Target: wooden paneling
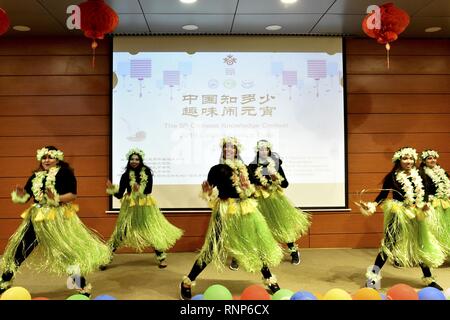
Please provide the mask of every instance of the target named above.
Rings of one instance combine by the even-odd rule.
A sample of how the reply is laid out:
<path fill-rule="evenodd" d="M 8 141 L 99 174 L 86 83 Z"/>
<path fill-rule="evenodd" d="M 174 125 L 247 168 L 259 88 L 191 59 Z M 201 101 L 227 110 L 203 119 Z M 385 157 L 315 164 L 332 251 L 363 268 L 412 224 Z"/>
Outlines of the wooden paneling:
<path fill-rule="evenodd" d="M 345 234 L 373 233 L 378 233 L 383 231 L 383 214 L 375 214 L 374 216 L 368 217 L 358 214 L 340 213 L 342 214 L 318 214 L 313 216 L 312 224 L 310 230 L 310 236 L 321 234 Z"/>
<path fill-rule="evenodd" d="M 332 234 L 310 235 L 310 248 L 333 248 L 337 247 L 342 248 L 376 248 L 380 246 L 380 242 L 383 236 L 383 233 L 369 233 L 353 234 L 344 233 L 340 234 Z"/>
<path fill-rule="evenodd" d="M 435 56 L 450 55 L 450 43 L 448 40 L 430 39 L 425 40 L 415 39 L 400 39 L 391 44 L 390 56 L 395 56 L 399 55 L 404 56 L 417 56 L 421 59 L 426 60 L 432 59 Z M 346 49 L 346 55 L 358 55 L 362 56 L 369 55 L 379 55 L 386 56 L 385 46 L 379 44 L 373 39 L 363 38 L 365 39 L 346 39 L 345 43 Z"/>

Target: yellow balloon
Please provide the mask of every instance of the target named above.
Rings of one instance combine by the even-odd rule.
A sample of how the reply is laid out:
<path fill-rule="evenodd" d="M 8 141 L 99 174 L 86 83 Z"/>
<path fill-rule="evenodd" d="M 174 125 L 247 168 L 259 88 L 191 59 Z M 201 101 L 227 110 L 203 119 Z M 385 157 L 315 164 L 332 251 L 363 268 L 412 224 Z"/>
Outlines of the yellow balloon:
<path fill-rule="evenodd" d="M 338 288 L 335 288 L 330 290 L 323 296 L 323 300 L 352 300 L 352 298 L 350 294 L 343 290 Z"/>
<path fill-rule="evenodd" d="M 26 289 L 22 287 L 11 287 L 2 294 L 0 300 L 31 300 L 31 296 L 27 289 Z"/>

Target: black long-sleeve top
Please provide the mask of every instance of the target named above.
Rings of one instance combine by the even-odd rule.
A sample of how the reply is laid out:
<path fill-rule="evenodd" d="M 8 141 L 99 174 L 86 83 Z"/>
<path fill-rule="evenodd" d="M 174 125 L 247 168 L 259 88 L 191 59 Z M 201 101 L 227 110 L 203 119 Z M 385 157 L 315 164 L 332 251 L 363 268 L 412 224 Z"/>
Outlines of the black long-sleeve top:
<path fill-rule="evenodd" d="M 437 187 L 431 178 L 431 177 L 426 174 L 424 168 L 420 168 L 420 172 L 421 176 L 424 176 L 426 180 L 424 181 L 428 194 L 431 195 L 435 196 L 437 191 Z M 447 172 L 445 172 L 445 174 L 448 178 L 449 177 Z"/>
<path fill-rule="evenodd" d="M 399 192 L 393 192 L 393 200 L 404 201 L 405 192 L 403 190 L 401 184 L 397 181 L 395 176 L 395 172 L 387 174 L 384 180 L 382 189 L 393 189 Z M 379 203 L 380 201 L 384 200 L 388 197 L 390 190 L 382 190 L 376 198 L 375 202 Z M 423 183 L 425 191 L 424 200 L 426 203 L 428 200 L 429 194 L 427 186 L 426 178 L 419 171 L 419 173 L 422 178 Z M 412 183 L 412 180 L 409 176 L 408 178 Z M 415 187 L 414 185 L 413 183 L 413 187 Z"/>
<path fill-rule="evenodd" d="M 77 183 L 76 178 L 73 173 L 69 168 L 61 167 L 55 177 L 55 188 L 59 195 L 70 193 L 77 194 Z M 34 193 L 33 195 L 32 189 L 33 179 L 37 176 L 34 172 L 29 178 L 24 188 L 27 193 L 34 198 Z M 46 193 L 45 186 L 46 181 L 47 177 L 46 176 L 43 180 L 41 189 L 44 194 Z M 35 198 L 34 201 L 35 203 L 39 203 Z"/>
<path fill-rule="evenodd" d="M 262 166 L 263 167 L 262 174 L 268 181 L 269 184 L 272 184 L 272 179 L 268 173 L 266 169 L 268 165 L 268 161 L 267 163 L 263 164 L 250 163 L 248 166 L 249 178 L 251 182 L 255 185 L 259 186 L 263 186 L 262 185 L 255 173 L 258 166 Z M 289 184 L 281 165 L 283 160 L 279 159 L 278 172 L 284 179 L 281 183 L 280 186 L 283 188 L 287 188 Z"/>
<path fill-rule="evenodd" d="M 232 168 L 225 164 L 220 164 L 213 166 L 210 170 L 208 174 L 207 180 L 210 186 L 218 188 L 219 194 L 219 198 L 222 199 L 235 198 L 239 198 L 239 195 L 236 190 L 232 183 L 231 179 L 233 172 Z"/>
<path fill-rule="evenodd" d="M 113 195 L 120 200 L 124 195 L 125 191 L 128 193 L 131 193 L 132 189 L 130 185 L 130 180 L 129 173 L 128 171 L 121 175 L 121 177 L 119 187 L 119 191 Z M 152 192 L 153 182 L 153 178 L 152 173 L 149 167 L 145 166 L 145 172 L 148 177 L 148 179 L 147 184 L 144 190 L 145 195 L 153 193 Z M 139 170 L 134 170 L 135 174 L 136 183 L 139 184 L 141 179 L 140 175 L 141 169 L 137 169 Z"/>

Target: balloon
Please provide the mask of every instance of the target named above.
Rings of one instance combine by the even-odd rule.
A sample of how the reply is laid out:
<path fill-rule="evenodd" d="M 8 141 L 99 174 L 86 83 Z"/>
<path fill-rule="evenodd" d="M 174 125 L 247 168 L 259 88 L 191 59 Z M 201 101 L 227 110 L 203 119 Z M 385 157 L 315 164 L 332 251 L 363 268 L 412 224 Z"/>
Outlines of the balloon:
<path fill-rule="evenodd" d="M 95 298 L 93 299 L 96 300 L 118 300 L 114 297 L 109 295 L 100 295 Z"/>
<path fill-rule="evenodd" d="M 380 293 L 380 295 L 383 301 L 384 300 L 389 300 L 391 299 L 387 299 L 389 298 L 384 294 Z"/>
<path fill-rule="evenodd" d="M 290 299 L 291 300 L 317 300 L 317 297 L 313 294 L 307 291 L 299 291 L 295 293 L 294 293 Z"/>
<path fill-rule="evenodd" d="M 450 288 L 448 288 L 444 291 L 444 295 L 445 295 L 447 300 L 450 300 Z"/>
<path fill-rule="evenodd" d="M 387 293 L 388 299 L 397 300 L 419 300 L 418 295 L 414 288 L 408 285 L 404 284 L 396 284 L 387 291 Z"/>
<path fill-rule="evenodd" d="M 217 284 L 216 284 L 207 288 L 205 292 L 204 293 L 204 300 L 232 300 L 232 295 L 230 291 L 225 287 L 221 285 Z"/>
<path fill-rule="evenodd" d="M 379 292 L 378 291 L 372 288 L 362 288 L 358 290 L 353 294 L 353 300 L 382 300 L 382 298 Z"/>
<path fill-rule="evenodd" d="M 193 297 L 192 298 L 191 300 L 204 300 L 204 295 L 202 294 L 198 294 Z"/>
<path fill-rule="evenodd" d="M 421 290 L 418 293 L 419 300 L 446 300 L 444 293 L 437 289 L 433 287 L 426 287 Z"/>
<path fill-rule="evenodd" d="M 51 300 L 49 298 L 45 297 L 34 297 L 36 298 L 32 298 L 32 300 Z"/>
<path fill-rule="evenodd" d="M 272 296 L 272 300 L 290 300 L 291 296 L 294 294 L 293 291 L 292 291 L 288 289 L 280 289 Z"/>
<path fill-rule="evenodd" d="M 86 296 L 81 294 L 75 294 L 70 296 L 65 300 L 90 300 L 89 297 Z"/>
<path fill-rule="evenodd" d="M 323 300 L 323 294 L 322 294 L 318 292 L 313 292 L 313 295 L 316 296 L 317 300 Z"/>
<path fill-rule="evenodd" d="M 240 300 L 270 300 L 271 298 L 269 294 L 267 293 L 266 289 L 261 286 L 257 285 L 252 285 L 244 289 L 240 297 Z"/>
<path fill-rule="evenodd" d="M 347 292 L 343 290 L 338 288 L 328 290 L 323 297 L 324 300 L 352 300 L 352 299 L 351 295 Z"/>
<path fill-rule="evenodd" d="M 233 295 L 233 300 L 240 300 L 240 296 L 238 295 Z"/>
<path fill-rule="evenodd" d="M 12 287 L 8 289 L 1 295 L 0 301 L 1 300 L 31 300 L 31 296 L 27 289 L 26 289 L 22 287 Z"/>

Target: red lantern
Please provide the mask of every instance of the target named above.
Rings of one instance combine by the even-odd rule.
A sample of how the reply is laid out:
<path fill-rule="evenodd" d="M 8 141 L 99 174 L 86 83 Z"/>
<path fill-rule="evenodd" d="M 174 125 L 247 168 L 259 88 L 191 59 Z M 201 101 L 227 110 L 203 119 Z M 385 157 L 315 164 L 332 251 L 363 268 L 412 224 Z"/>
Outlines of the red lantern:
<path fill-rule="evenodd" d="M 387 52 L 387 57 L 388 69 L 389 67 L 389 58 L 390 42 L 397 40 L 399 34 L 403 32 L 409 24 L 410 18 L 408 14 L 403 10 L 395 7 L 393 3 L 387 3 L 380 6 L 379 10 L 367 15 L 362 22 L 362 30 L 370 37 L 376 39 L 378 43 L 385 44 Z M 375 26 L 378 19 L 380 23 L 379 26 Z"/>
<path fill-rule="evenodd" d="M 119 18 L 115 11 L 102 0 L 87 0 L 79 5 L 81 17 L 80 26 L 83 31 L 85 36 L 92 39 L 93 59 L 93 66 L 95 59 L 95 49 L 98 45 L 95 39 L 103 39 L 105 34 L 112 32 L 116 27 L 119 21 Z"/>
<path fill-rule="evenodd" d="M 10 24 L 10 21 L 6 12 L 6 11 L 1 8 L 0 9 L 0 35 L 6 33 L 9 28 Z"/>

